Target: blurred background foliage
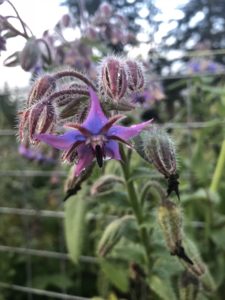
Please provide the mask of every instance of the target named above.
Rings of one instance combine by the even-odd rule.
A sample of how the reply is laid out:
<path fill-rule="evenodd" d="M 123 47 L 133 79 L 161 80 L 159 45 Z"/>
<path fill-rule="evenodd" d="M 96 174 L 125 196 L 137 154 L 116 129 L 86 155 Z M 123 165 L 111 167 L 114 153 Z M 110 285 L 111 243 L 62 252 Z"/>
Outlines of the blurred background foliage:
<path fill-rule="evenodd" d="M 215 63 L 222 68 L 224 61 L 224 1 L 220 0 L 213 1 L 207 0 L 195 1 L 189 0 L 181 9 L 184 17 L 170 21 L 176 23 L 174 27 L 163 39 L 161 44 L 151 50 L 145 63 L 151 65 L 150 74 L 153 70 L 163 77 L 161 81 L 166 98 L 161 101 L 152 101 L 150 107 L 137 109 L 135 113 L 129 115 L 128 122 L 152 117 L 167 129 L 176 142 L 179 162 L 181 201 L 185 223 L 185 233 L 196 245 L 211 274 L 201 280 L 201 287 L 197 298 L 191 298 L 185 294 L 189 283 L 181 275 L 184 269 L 176 257 L 171 256 L 166 248 L 156 217 L 159 200 L 157 192 L 153 189 L 148 192 L 144 204 L 146 208 L 146 225 L 151 233 L 151 251 L 152 269 L 150 278 L 146 278 L 146 268 L 143 257 L 143 248 L 139 243 L 137 230 L 131 221 L 124 231 L 122 236 L 106 257 L 96 258 L 98 246 L 105 228 L 119 216 L 131 215 L 125 192 L 120 181 L 104 186 L 102 190 L 95 186 L 102 177 L 111 175 L 122 176 L 119 164 L 109 161 L 101 172 L 96 169 L 75 198 L 70 198 L 65 205 L 65 238 L 63 231 L 63 218 L 42 218 L 38 216 L 26 216 L 15 214 L 1 214 L 0 223 L 0 244 L 18 247 L 69 253 L 71 260 L 30 256 L 13 253 L 1 252 L 0 265 L 0 281 L 22 285 L 28 284 L 35 288 L 67 293 L 96 299 L 156 299 L 208 299 L 223 300 L 225 291 L 225 207 L 224 160 L 220 160 L 221 171 L 216 185 L 212 183 L 220 155 L 224 136 L 225 94 L 223 68 L 221 72 L 200 69 L 201 59 Z M 0 193 L 1 197 L 1 207 L 24 208 L 28 209 L 62 211 L 64 192 L 63 187 L 69 167 L 56 165 L 50 166 L 26 160 L 18 155 L 18 144 L 13 132 L 16 126 L 19 93 L 15 93 L 5 88 L 0 95 L 0 118 L 1 130 L 10 130 L 10 135 L 2 134 L 0 147 L 1 167 Z M 160 12 L 155 1 L 123 1 L 113 0 L 109 2 L 123 15 L 127 15 L 129 28 L 136 36 L 142 29 L 136 20 L 140 18 L 139 10 L 145 5 L 149 9 L 149 13 L 145 18 L 152 28 L 147 42 L 154 42 L 154 35 L 158 32 L 163 21 L 158 21 L 157 17 Z M 156 180 L 165 188 L 165 183 L 151 165 L 147 165 L 137 154 L 133 152 L 131 173 L 136 180 L 139 194 L 149 179 Z M 25 294 L 8 289 L 1 289 L 0 299 L 19 300 L 25 299 Z M 68 6 L 79 26 L 81 8 L 75 0 L 68 0 L 63 3 Z M 103 52 L 112 51 L 120 53 L 128 53 L 123 44 L 113 44 L 108 41 Z M 93 14 L 101 1 L 86 1 L 86 7 L 89 13 Z M 31 170 L 38 173 L 51 171 L 51 175 L 39 176 L 23 176 L 23 170 Z M 184 51 L 185 55 L 172 59 L 170 53 L 178 49 Z M 199 288 L 198 283 L 191 281 L 190 285 L 192 289 Z M 190 62 L 197 57 L 195 64 L 196 69 L 191 69 Z M 43 299 L 43 296 L 34 295 L 31 299 Z M 85 261 L 80 255 L 91 257 Z M 28 276 L 30 266 L 32 266 L 32 275 Z M 178 66 L 175 74 L 173 66 Z M 12 175 L 9 171 L 19 171 Z M 184 68 L 189 71 L 183 73 Z M 132 44 L 138 44 L 137 40 Z"/>

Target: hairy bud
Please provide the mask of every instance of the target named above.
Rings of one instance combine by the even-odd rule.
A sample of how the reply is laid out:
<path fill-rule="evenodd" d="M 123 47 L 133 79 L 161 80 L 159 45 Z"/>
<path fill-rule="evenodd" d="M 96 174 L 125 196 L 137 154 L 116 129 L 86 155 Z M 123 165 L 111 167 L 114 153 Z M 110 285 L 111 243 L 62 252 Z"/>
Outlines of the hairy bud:
<path fill-rule="evenodd" d="M 185 249 L 182 245 L 183 236 L 182 219 L 182 215 L 181 208 L 168 199 L 164 199 L 161 205 L 158 210 L 158 221 L 165 239 L 166 244 L 170 251 L 171 255 L 174 255 L 178 257 L 183 260 L 186 264 L 190 265 L 194 265 L 192 261 L 186 253 Z"/>
<path fill-rule="evenodd" d="M 41 101 L 36 104 L 30 109 L 29 120 L 29 134 L 30 140 L 35 141 L 36 141 L 35 135 L 38 134 L 45 133 L 53 128 L 54 125 L 56 121 L 56 112 L 54 106 L 50 103 L 44 102 L 46 101 Z"/>
<path fill-rule="evenodd" d="M 142 68 L 141 64 L 135 61 L 131 60 L 127 60 L 125 63 L 127 68 L 128 80 L 128 87 L 131 91 L 132 92 L 138 92 L 142 90 L 143 90 L 145 83 L 143 68 Z"/>
<path fill-rule="evenodd" d="M 182 238 L 182 215 L 180 207 L 179 207 L 171 201 L 167 199 L 163 200 L 158 210 L 158 218 L 159 224 L 162 230 L 167 246 L 172 254 L 176 254 L 177 248 L 181 246 Z"/>
<path fill-rule="evenodd" d="M 120 183 L 124 183 L 124 181 L 120 177 L 113 175 L 105 175 L 101 177 L 92 185 L 91 190 L 91 195 L 95 196 L 101 193 L 103 193 L 112 189 L 115 185 L 115 184 Z"/>
<path fill-rule="evenodd" d="M 159 128 L 160 127 L 155 126 L 149 130 L 144 133 L 143 138 L 143 149 L 146 157 L 148 161 L 152 162 L 156 169 L 168 179 L 168 187 L 167 191 L 169 196 L 174 190 L 179 200 L 179 191 L 178 186 L 179 184 L 177 171 L 176 152 L 174 144 L 172 140 L 166 132 Z"/>
<path fill-rule="evenodd" d="M 108 57 L 103 61 L 100 72 L 100 86 L 102 89 L 105 95 L 106 95 L 116 102 L 122 99 L 125 95 L 127 91 L 127 77 L 124 63 L 119 59 L 115 57 Z"/>
<path fill-rule="evenodd" d="M 74 165 L 71 169 L 68 176 L 64 186 L 65 197 L 64 197 L 63 201 L 66 201 L 70 196 L 74 195 L 78 194 L 77 193 L 81 188 L 82 183 L 91 175 L 93 168 L 93 164 L 87 168 L 78 176 L 74 176 Z"/>
<path fill-rule="evenodd" d="M 98 246 L 98 254 L 103 257 L 107 255 L 119 241 L 124 234 L 126 229 L 130 224 L 134 220 L 132 216 L 125 216 L 123 217 L 115 220 L 108 225 L 105 230 L 102 236 Z"/>
<path fill-rule="evenodd" d="M 199 280 L 189 272 L 188 271 L 184 271 L 182 274 L 180 282 L 179 292 L 180 294 L 180 300 L 196 300 L 198 296 L 199 288 L 199 284 L 200 286 Z"/>
<path fill-rule="evenodd" d="M 20 63 L 23 70 L 28 71 L 35 67 L 36 63 L 37 63 L 40 56 L 40 48 L 39 48 L 37 40 L 34 38 L 30 38 L 32 39 L 28 40 L 20 54 Z"/>
<path fill-rule="evenodd" d="M 32 88 L 28 97 L 27 103 L 28 107 L 29 107 L 39 100 L 44 96 L 48 96 L 54 91 L 56 87 L 56 83 L 54 78 L 50 75 L 44 75 L 35 82 Z"/>
<path fill-rule="evenodd" d="M 100 5 L 99 10 L 101 15 L 105 18 L 110 18 L 112 15 L 113 9 L 111 5 L 107 2 L 104 2 Z"/>

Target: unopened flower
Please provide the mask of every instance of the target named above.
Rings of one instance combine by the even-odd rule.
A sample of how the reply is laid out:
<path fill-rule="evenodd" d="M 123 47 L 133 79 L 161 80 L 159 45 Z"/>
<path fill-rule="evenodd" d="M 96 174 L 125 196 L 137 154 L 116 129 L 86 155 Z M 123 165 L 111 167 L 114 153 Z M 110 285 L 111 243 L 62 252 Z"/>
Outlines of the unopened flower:
<path fill-rule="evenodd" d="M 65 124 L 65 127 L 73 128 L 62 135 L 44 134 L 37 134 L 36 138 L 58 149 L 64 150 L 63 156 L 63 160 L 70 162 L 77 161 L 75 172 L 76 177 L 81 173 L 81 171 L 91 165 L 93 160 L 96 158 L 99 167 L 102 167 L 104 158 L 109 158 L 119 160 L 121 159 L 118 141 L 129 145 L 128 140 L 137 135 L 147 126 L 151 123 L 152 120 L 128 127 L 117 125 L 113 125 L 124 116 L 118 115 L 114 116 L 108 119 L 103 112 L 98 98 L 94 91 L 90 88 L 91 104 L 89 112 L 82 124 L 74 123 Z"/>
<path fill-rule="evenodd" d="M 20 140 L 23 141 L 24 137 L 24 132 L 28 127 L 30 141 L 36 141 L 35 136 L 38 133 L 44 133 L 51 130 L 53 127 L 56 121 L 56 112 L 54 107 L 52 103 L 44 100 L 42 100 L 33 105 L 29 108 L 21 113 L 20 118 L 19 128 L 19 132 Z"/>
<path fill-rule="evenodd" d="M 123 235 L 124 235 L 127 228 L 134 220 L 133 216 L 131 216 L 127 215 L 119 219 L 117 219 L 110 223 L 106 228 L 102 236 L 98 246 L 98 254 L 103 257 L 107 255 L 120 240 Z"/>
<path fill-rule="evenodd" d="M 30 71 L 33 67 L 34 68 L 38 61 L 41 55 L 37 40 L 34 38 L 32 38 L 26 42 L 25 46 L 21 52 L 20 55 L 20 62 L 22 69 L 26 71 Z"/>
<path fill-rule="evenodd" d="M 124 64 L 122 60 L 116 57 L 111 56 L 107 58 L 106 58 L 102 63 L 100 71 L 99 83 L 101 88 L 102 89 L 104 94 L 114 101 L 118 102 L 120 100 L 124 97 L 127 91 L 128 86 L 128 82 L 125 65 Z"/>
<path fill-rule="evenodd" d="M 163 174 L 168 181 L 168 187 L 167 191 L 169 196 L 173 190 L 174 191 L 179 199 L 179 191 L 178 187 L 179 183 L 178 180 L 179 176 L 177 172 L 176 152 L 174 143 L 170 137 L 166 132 L 159 128 L 155 126 L 146 132 L 143 136 L 143 149 L 146 157 L 155 167 L 161 174 Z"/>
<path fill-rule="evenodd" d="M 143 68 L 141 64 L 133 60 L 127 60 L 125 63 L 126 65 L 128 77 L 128 88 L 133 92 L 137 92 L 141 91 L 144 87 L 145 83 L 144 74 Z"/>

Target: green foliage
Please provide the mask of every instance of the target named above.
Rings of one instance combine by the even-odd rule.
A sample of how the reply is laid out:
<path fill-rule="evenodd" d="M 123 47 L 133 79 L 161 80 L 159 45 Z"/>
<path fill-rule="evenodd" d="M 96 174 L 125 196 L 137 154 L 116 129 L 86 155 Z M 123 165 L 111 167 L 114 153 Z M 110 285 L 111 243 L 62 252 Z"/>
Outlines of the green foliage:
<path fill-rule="evenodd" d="M 85 238 L 85 225 L 86 203 L 86 196 L 84 192 L 82 192 L 77 195 L 70 197 L 67 201 L 65 205 L 65 233 L 68 251 L 71 258 L 73 262 L 78 263 L 81 254 L 83 242 Z"/>

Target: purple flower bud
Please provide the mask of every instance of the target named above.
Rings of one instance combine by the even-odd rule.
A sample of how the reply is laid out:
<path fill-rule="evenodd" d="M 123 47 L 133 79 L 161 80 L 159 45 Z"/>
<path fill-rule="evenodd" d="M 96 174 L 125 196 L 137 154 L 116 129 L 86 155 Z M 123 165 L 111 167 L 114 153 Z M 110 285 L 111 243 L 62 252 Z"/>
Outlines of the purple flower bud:
<path fill-rule="evenodd" d="M 64 25 L 62 26 L 66 28 L 67 26 L 68 28 L 71 22 L 71 19 L 69 15 L 68 14 L 64 14 L 61 19 L 61 24 Z"/>
<path fill-rule="evenodd" d="M 38 45 L 37 40 L 34 38 L 30 38 L 32 39 L 28 40 L 20 54 L 20 63 L 23 70 L 28 71 L 29 71 L 33 68 L 34 68 L 39 59 L 41 52 L 40 54 L 40 49 Z"/>
<path fill-rule="evenodd" d="M 124 63 L 126 63 L 128 78 L 128 88 L 133 92 L 138 92 L 144 88 L 145 82 L 143 68 L 141 64 L 135 61 L 131 60 L 128 60 Z"/>
<path fill-rule="evenodd" d="M 122 99 L 125 95 L 127 91 L 127 87 L 128 85 L 126 71 L 124 63 L 120 59 L 111 56 L 105 59 L 102 64 L 100 72 L 100 85 L 102 88 L 103 92 L 107 95 L 114 101 L 118 101 Z"/>
<path fill-rule="evenodd" d="M 112 15 L 113 9 L 111 5 L 107 2 L 104 2 L 100 5 L 99 10 L 101 15 L 106 18 L 110 18 Z"/>
<path fill-rule="evenodd" d="M 56 112 L 54 107 L 52 104 L 45 101 L 41 101 L 36 104 L 30 109 L 29 118 L 29 137 L 31 141 L 36 141 L 35 135 L 38 134 L 46 133 L 47 131 L 51 131 L 55 123 L 56 119 Z"/>
<path fill-rule="evenodd" d="M 35 82 L 32 88 L 28 97 L 27 103 L 28 107 L 29 107 L 39 100 L 44 96 L 48 96 L 54 90 L 55 90 L 56 85 L 55 80 L 51 75 L 44 75 Z"/>

